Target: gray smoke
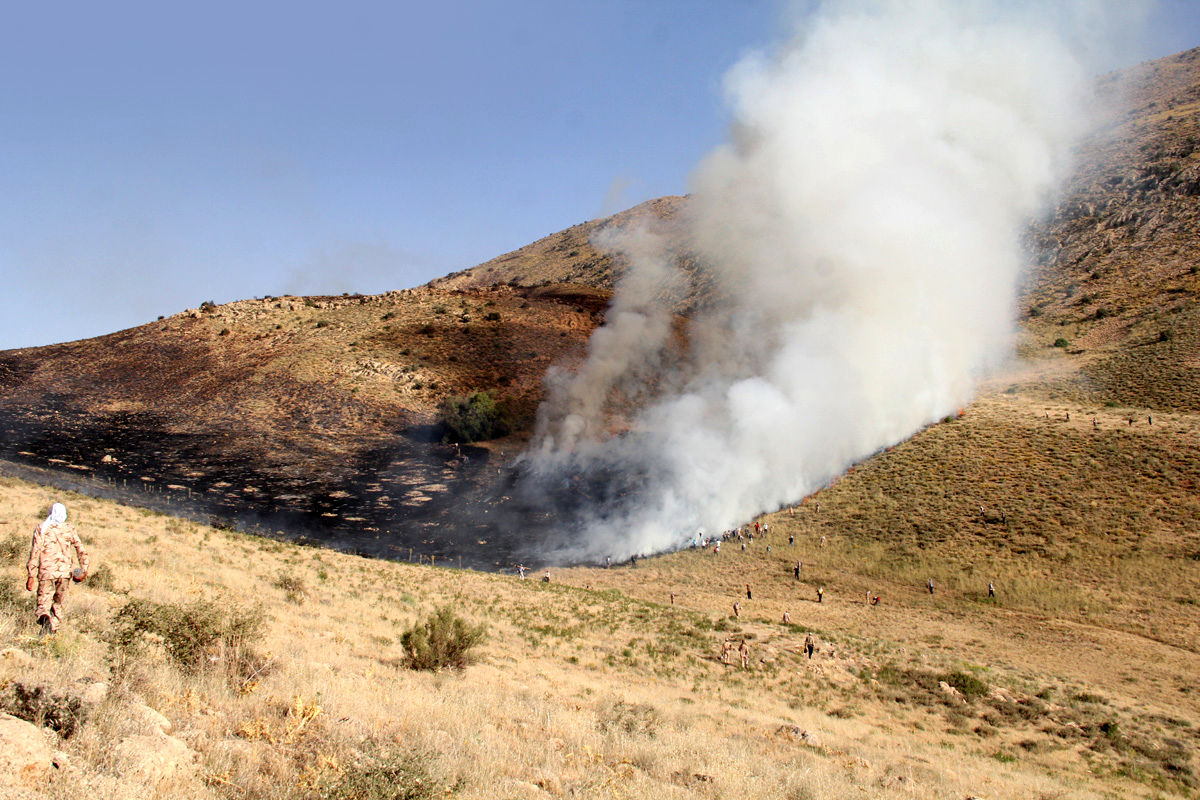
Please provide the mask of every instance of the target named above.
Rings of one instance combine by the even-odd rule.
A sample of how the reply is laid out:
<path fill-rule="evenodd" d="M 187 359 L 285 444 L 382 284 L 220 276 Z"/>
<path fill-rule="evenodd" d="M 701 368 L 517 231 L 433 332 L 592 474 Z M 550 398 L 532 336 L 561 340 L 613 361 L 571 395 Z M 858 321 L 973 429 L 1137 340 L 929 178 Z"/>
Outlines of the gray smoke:
<path fill-rule="evenodd" d="M 1023 229 L 1053 196 L 1071 166 L 1070 148 L 1088 125 L 1088 76 L 1061 27 L 981 2 L 828 2 L 777 54 L 747 57 L 726 78 L 734 119 L 731 141 L 708 156 L 693 173 L 688 238 L 716 288 L 707 308 L 689 322 L 685 351 L 675 344 L 671 298 L 688 282 L 662 240 L 645 230 L 607 231 L 604 243 L 629 262 L 604 326 L 594 334 L 585 363 L 575 374 L 552 374 L 527 469 L 563 503 L 570 535 L 551 546 L 555 558 L 597 559 L 677 548 L 702 529 L 716 533 L 806 496 L 854 463 L 969 402 L 976 382 L 1009 352 Z M 614 410 L 622 413 L 629 429 L 613 434 Z"/>

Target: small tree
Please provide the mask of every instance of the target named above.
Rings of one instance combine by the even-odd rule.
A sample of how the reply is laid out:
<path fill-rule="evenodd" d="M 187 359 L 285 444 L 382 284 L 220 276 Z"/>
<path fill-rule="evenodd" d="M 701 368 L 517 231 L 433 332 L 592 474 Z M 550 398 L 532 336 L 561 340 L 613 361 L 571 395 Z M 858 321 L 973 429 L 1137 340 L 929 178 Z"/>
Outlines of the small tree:
<path fill-rule="evenodd" d="M 406 663 L 410 668 L 436 671 L 446 667 L 463 668 L 473 660 L 469 651 L 483 640 L 486 634 L 485 625 L 472 625 L 454 614 L 449 605 L 438 609 L 423 622 L 419 622 L 402 634 L 401 643 L 405 651 Z"/>
<path fill-rule="evenodd" d="M 467 396 L 450 397 L 442 401 L 439 408 L 439 420 L 444 430 L 443 441 L 466 443 L 490 439 L 505 435 L 509 432 L 510 426 L 506 415 L 499 404 L 486 392 L 480 391 Z"/>

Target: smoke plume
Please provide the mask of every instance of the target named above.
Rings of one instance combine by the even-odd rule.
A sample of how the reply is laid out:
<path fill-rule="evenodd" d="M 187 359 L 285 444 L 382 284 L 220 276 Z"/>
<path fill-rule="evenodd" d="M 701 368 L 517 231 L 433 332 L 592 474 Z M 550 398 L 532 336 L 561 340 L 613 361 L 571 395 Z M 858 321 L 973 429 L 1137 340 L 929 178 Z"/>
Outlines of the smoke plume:
<path fill-rule="evenodd" d="M 982 2 L 876 1 L 826 3 L 777 54 L 749 56 L 726 77 L 734 121 L 731 139 L 696 167 L 687 214 L 688 240 L 711 285 L 706 304 L 681 329 L 668 302 L 693 278 L 657 236 L 645 230 L 607 231 L 604 243 L 629 263 L 603 327 L 596 332 L 578 372 L 551 375 L 534 446 L 524 462 L 527 482 L 559 504 L 566 532 L 550 546 L 552 558 L 593 560 L 684 546 L 701 528 L 713 534 L 804 497 L 861 459 L 969 402 L 976 381 L 1009 352 L 1023 229 L 1050 199 L 1070 168 L 1070 147 L 1087 126 L 1086 70 L 1057 28 Z"/>

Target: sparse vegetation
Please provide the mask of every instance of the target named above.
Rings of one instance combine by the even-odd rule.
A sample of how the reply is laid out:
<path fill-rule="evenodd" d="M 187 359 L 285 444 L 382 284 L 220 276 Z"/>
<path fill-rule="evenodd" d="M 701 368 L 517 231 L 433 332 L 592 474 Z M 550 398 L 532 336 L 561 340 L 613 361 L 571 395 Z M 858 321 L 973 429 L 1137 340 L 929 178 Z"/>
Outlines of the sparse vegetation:
<path fill-rule="evenodd" d="M 185 604 L 161 603 L 134 597 L 117 611 L 112 620 L 110 642 L 121 657 L 126 658 L 138 655 L 147 647 L 159 643 L 175 665 L 186 672 L 196 673 L 213 664 L 221 664 L 232 677 L 242 677 L 252 668 L 258 657 L 253 648 L 262 628 L 262 614 L 222 600 L 202 599 Z"/>

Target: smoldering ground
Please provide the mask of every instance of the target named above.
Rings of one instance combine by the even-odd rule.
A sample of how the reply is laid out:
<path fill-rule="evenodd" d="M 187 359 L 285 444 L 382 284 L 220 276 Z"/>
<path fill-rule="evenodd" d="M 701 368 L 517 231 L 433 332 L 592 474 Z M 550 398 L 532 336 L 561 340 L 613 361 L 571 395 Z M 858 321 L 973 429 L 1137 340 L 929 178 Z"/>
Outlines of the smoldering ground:
<path fill-rule="evenodd" d="M 685 358 L 671 358 L 670 309 L 658 300 L 686 279 L 651 233 L 641 230 L 608 231 L 605 243 L 629 262 L 604 326 L 592 337 L 586 362 L 576 373 L 551 375 L 533 444 L 521 469 L 524 494 L 542 494 L 561 516 L 560 535 L 541 543 L 546 558 L 585 561 L 677 548 L 701 529 L 721 531 L 803 497 L 870 453 L 892 444 L 969 401 L 976 383 L 1009 353 L 1024 230 L 1051 200 L 1071 169 L 1071 146 L 1090 128 L 1090 68 L 1077 25 L 1097 23 L 1096 6 L 1053 9 L 1048 15 L 1009 3 L 826 2 L 777 53 L 750 55 L 726 77 L 734 121 L 730 139 L 695 168 L 687 218 L 689 240 L 715 287 L 714 301 L 690 321 Z M 614 411 L 614 397 L 646 397 L 634 410 Z M 624 416 L 623 430 L 613 433 L 613 416 Z"/>

